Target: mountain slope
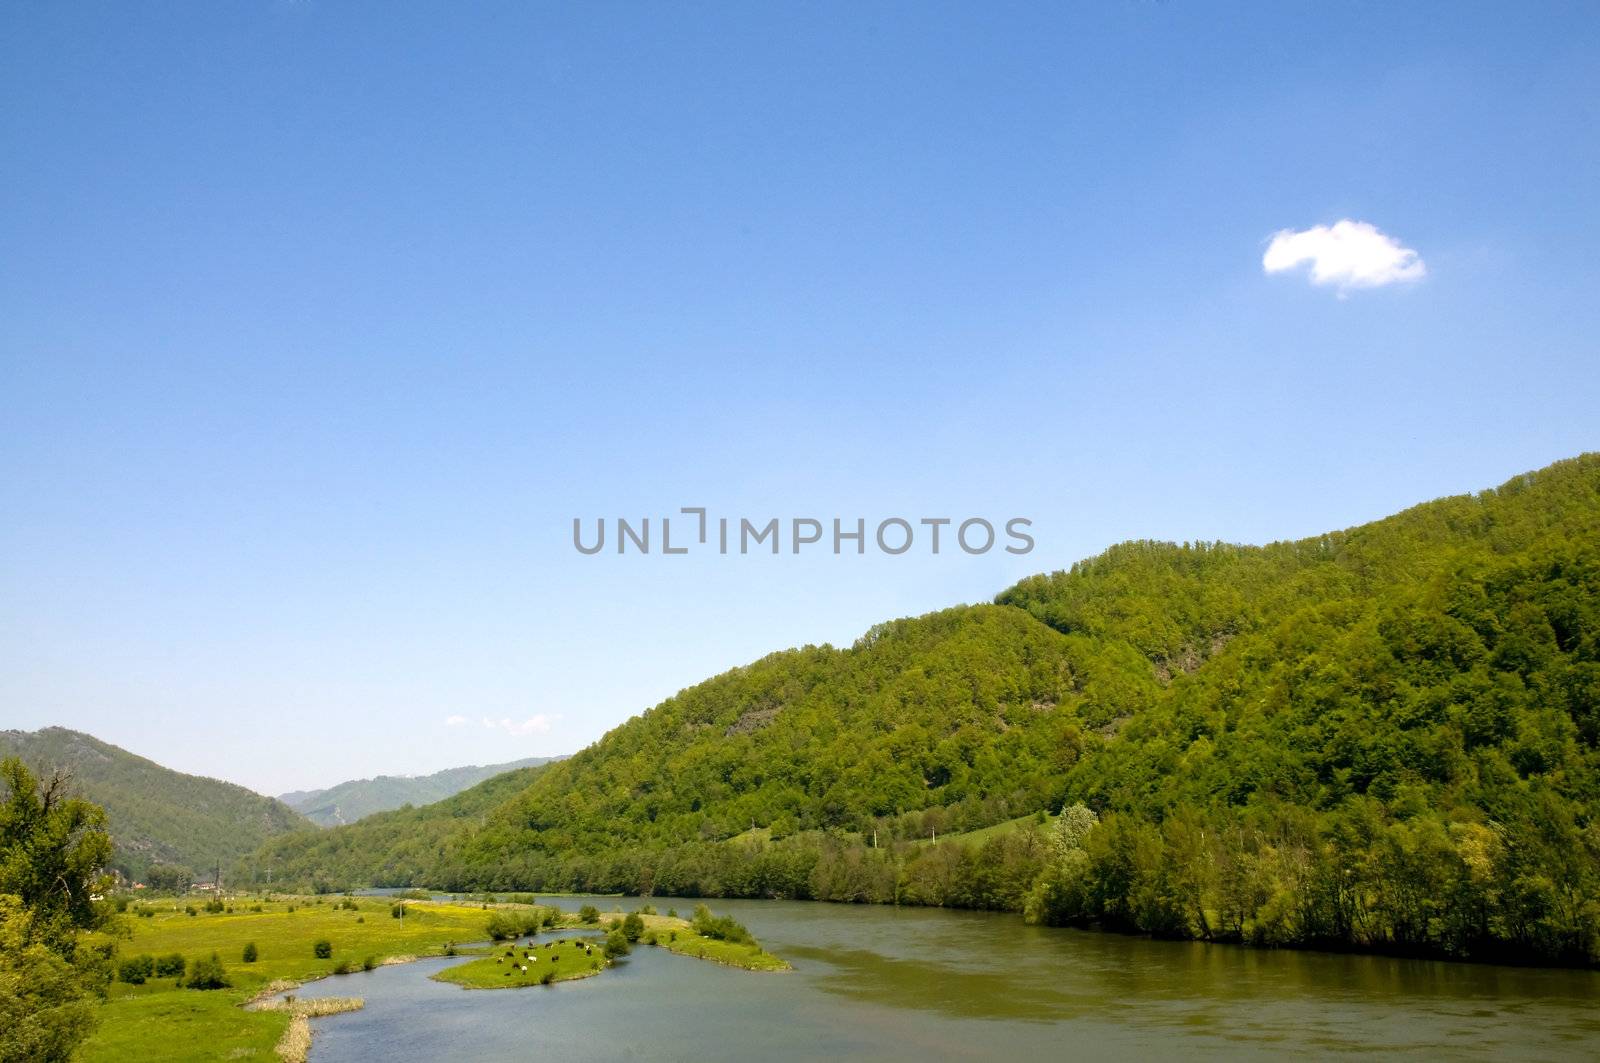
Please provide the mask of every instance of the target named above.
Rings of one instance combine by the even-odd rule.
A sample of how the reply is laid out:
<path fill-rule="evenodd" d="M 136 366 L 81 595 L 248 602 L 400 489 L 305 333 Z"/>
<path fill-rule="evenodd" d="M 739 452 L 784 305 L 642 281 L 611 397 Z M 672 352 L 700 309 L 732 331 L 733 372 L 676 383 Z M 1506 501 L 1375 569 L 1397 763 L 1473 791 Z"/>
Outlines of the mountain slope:
<path fill-rule="evenodd" d="M 152 864 L 175 865 L 207 877 L 219 865 L 226 871 L 269 838 L 310 827 L 306 820 L 282 803 L 227 782 L 179 773 L 86 734 L 51 726 L 35 732 L 0 731 L 0 755 L 16 755 L 43 773 L 60 767 L 70 771 L 77 790 L 107 811 L 114 847 L 114 866 L 132 879 L 142 878 Z"/>
<path fill-rule="evenodd" d="M 1090 921 L 1179 936 L 1585 960 L 1600 953 L 1600 456 L 1586 454 L 1474 496 L 1442 499 L 1354 529 L 1265 547 L 1126 543 L 1067 571 L 1026 579 L 985 605 L 879 625 L 850 648 L 812 647 L 778 653 L 677 694 L 476 816 L 438 824 L 430 851 L 386 863 L 384 838 L 357 825 L 311 851 L 304 839 L 282 839 L 268 847 L 291 874 L 362 882 L 381 872 L 441 885 L 805 896 L 1021 908 L 1046 921 Z M 974 828 L 1079 801 L 1099 818 L 1089 833 L 1050 843 L 1035 830 L 1013 831 L 975 846 L 909 846 L 909 840 Z M 1062 886 L 1062 859 L 1078 870 Z"/>
<path fill-rule="evenodd" d="M 501 764 L 450 768 L 425 776 L 384 776 L 343 782 L 327 789 L 282 794 L 277 798 L 320 826 L 325 827 L 351 823 L 378 812 L 398 809 L 405 805 L 425 805 L 438 802 L 493 776 L 521 768 L 536 766 L 559 758 L 535 757 Z"/>

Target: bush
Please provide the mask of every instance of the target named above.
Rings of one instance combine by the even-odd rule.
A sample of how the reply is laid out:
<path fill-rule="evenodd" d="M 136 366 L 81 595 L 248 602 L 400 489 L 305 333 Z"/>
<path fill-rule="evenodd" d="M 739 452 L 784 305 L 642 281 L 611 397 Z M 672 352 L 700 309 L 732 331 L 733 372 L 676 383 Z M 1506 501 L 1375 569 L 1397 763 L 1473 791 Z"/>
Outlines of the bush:
<path fill-rule="evenodd" d="M 182 953 L 174 953 L 155 959 L 154 972 L 157 977 L 171 977 L 182 978 L 188 966 Z"/>
<path fill-rule="evenodd" d="M 372 971 L 378 964 L 375 957 L 369 955 L 363 959 L 362 964 L 363 971 Z"/>
<path fill-rule="evenodd" d="M 331 971 L 335 975 L 348 975 L 352 969 L 351 962 L 347 959 L 343 959 L 338 962 Z"/>
<path fill-rule="evenodd" d="M 677 918 L 677 913 L 675 908 L 669 908 L 667 913 L 668 917 L 673 918 Z"/>
<path fill-rule="evenodd" d="M 621 928 L 622 932 L 630 943 L 638 942 L 644 931 L 644 923 L 639 913 L 631 913 L 622 921 Z"/>
<path fill-rule="evenodd" d="M 204 910 L 208 913 L 217 914 L 224 913 L 226 906 L 222 900 L 214 898 L 204 905 Z"/>
<path fill-rule="evenodd" d="M 639 915 L 656 915 L 658 910 L 651 904 L 646 904 L 638 909 Z"/>
<path fill-rule="evenodd" d="M 314 943 L 314 954 L 317 959 L 326 959 L 331 957 L 333 949 L 332 943 L 326 939 L 321 939 Z"/>
<path fill-rule="evenodd" d="M 185 911 L 187 915 L 193 917 L 197 915 L 197 909 L 192 905 L 185 905 Z"/>
<path fill-rule="evenodd" d="M 399 919 L 403 917 L 403 913 L 404 905 L 397 903 L 391 906 L 390 914 L 392 918 Z"/>
<path fill-rule="evenodd" d="M 209 959 L 197 960 L 191 967 L 186 984 L 188 988 L 200 990 L 215 990 L 231 987 L 231 982 L 227 977 L 225 969 L 217 953 L 213 953 Z"/>
<path fill-rule="evenodd" d="M 552 910 L 545 908 L 537 908 L 531 911 L 499 910 L 492 913 L 487 925 L 487 930 L 492 940 L 499 941 L 537 933 L 541 926 L 553 921 Z"/>
<path fill-rule="evenodd" d="M 631 950 L 631 946 L 623 932 L 619 929 L 615 929 L 607 933 L 603 948 L 604 953 L 607 958 L 613 958 L 627 955 Z"/>
<path fill-rule="evenodd" d="M 594 905 L 586 904 L 581 907 L 579 913 L 580 921 L 586 924 L 597 924 L 600 918 L 600 914 L 598 910 Z"/>
<path fill-rule="evenodd" d="M 128 984 L 137 985 L 144 984 L 146 980 L 154 974 L 155 968 L 155 962 L 152 956 L 146 954 L 127 958 L 122 961 L 118 969 L 118 976 L 121 981 Z"/>
<path fill-rule="evenodd" d="M 692 921 L 693 928 L 700 936 L 737 943 L 747 943 L 753 939 L 747 929 L 729 916 L 715 917 L 703 903 L 696 907 Z"/>
<path fill-rule="evenodd" d="M 359 925 L 360 924 L 364 923 L 364 915 L 358 915 L 356 921 Z"/>
<path fill-rule="evenodd" d="M 257 961 L 258 955 L 257 945 L 253 942 L 249 942 L 244 947 L 242 954 L 242 962 L 249 964 Z"/>
<path fill-rule="evenodd" d="M 544 985 L 548 985 L 552 983 L 554 978 L 554 970 L 545 970 L 540 978 L 540 984 Z"/>

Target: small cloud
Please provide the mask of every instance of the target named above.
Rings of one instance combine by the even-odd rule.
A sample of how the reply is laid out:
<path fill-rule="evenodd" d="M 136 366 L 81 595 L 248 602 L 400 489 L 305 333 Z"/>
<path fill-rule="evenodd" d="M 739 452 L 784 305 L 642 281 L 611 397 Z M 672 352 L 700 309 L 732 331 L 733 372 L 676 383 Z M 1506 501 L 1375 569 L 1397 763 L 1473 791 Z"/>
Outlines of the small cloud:
<path fill-rule="evenodd" d="M 562 719 L 561 714 L 537 714 L 520 720 L 504 717 L 497 719 L 486 716 L 479 717 L 478 722 L 483 729 L 503 732 L 514 737 L 519 737 L 550 732 L 555 724 Z M 444 722 L 447 727 L 461 727 L 470 725 L 473 721 L 464 715 L 452 714 L 445 718 Z"/>
<path fill-rule="evenodd" d="M 1380 287 L 1388 284 L 1418 280 L 1426 275 L 1426 266 L 1416 251 L 1402 246 L 1397 240 L 1368 223 L 1343 219 L 1330 226 L 1319 225 L 1302 231 L 1281 230 L 1272 236 L 1262 260 L 1264 272 L 1270 274 L 1292 271 L 1309 262 L 1312 284 L 1337 286 L 1342 294 L 1351 289 Z"/>
<path fill-rule="evenodd" d="M 515 736 L 524 736 L 537 733 L 548 733 L 552 728 L 554 723 L 559 719 L 559 715 L 537 714 L 520 721 L 514 721 L 508 718 L 503 718 L 498 721 L 498 726 L 509 734 Z"/>

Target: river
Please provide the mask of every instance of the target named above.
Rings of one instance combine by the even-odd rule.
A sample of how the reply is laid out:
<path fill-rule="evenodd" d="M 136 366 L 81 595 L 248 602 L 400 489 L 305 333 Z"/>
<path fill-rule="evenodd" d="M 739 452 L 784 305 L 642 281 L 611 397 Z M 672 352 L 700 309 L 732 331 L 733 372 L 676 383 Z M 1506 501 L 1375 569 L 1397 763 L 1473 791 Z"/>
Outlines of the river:
<path fill-rule="evenodd" d="M 1532 969 L 1161 941 L 1092 932 L 1029 927 L 1013 914 L 792 902 L 718 900 L 712 906 L 743 921 L 767 948 L 794 964 L 793 972 L 752 974 L 644 946 L 597 978 L 529 989 L 473 991 L 430 980 L 428 975 L 460 959 L 429 959 L 307 985 L 300 995 L 361 995 L 365 1010 L 314 1021 L 313 1063 L 467 1060 L 483 1063 L 550 1057 L 566 1060 L 805 1060 L 846 1057 L 869 1060 L 1245 1058 L 1275 1055 L 1547 1060 L 1600 1058 L 1600 972 Z M 606 911 L 643 901 L 562 897 L 544 901 L 571 910 L 591 901 Z M 653 903 L 687 914 L 694 902 L 660 897 Z"/>

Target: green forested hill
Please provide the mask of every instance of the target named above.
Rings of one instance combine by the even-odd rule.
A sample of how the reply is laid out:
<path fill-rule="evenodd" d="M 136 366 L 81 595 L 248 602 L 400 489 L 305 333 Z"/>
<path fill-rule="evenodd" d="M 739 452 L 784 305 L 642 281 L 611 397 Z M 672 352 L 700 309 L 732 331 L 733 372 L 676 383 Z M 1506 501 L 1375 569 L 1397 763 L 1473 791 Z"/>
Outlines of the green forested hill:
<path fill-rule="evenodd" d="M 310 824 L 286 805 L 237 785 L 173 771 L 88 735 L 55 726 L 34 732 L 0 731 L 0 756 L 15 754 L 44 775 L 60 767 L 70 772 L 76 791 L 107 811 L 114 848 L 113 866 L 131 878 L 143 878 L 152 865 L 169 865 L 208 877 L 219 864 L 226 871 L 271 837 L 302 829 L 310 830 Z"/>
<path fill-rule="evenodd" d="M 1181 936 L 1592 961 L 1600 943 L 1600 456 L 1587 455 L 1517 478 L 1497 490 L 1428 503 L 1357 529 L 1263 547 L 1127 543 L 1063 572 L 1027 579 L 985 605 L 879 625 L 850 648 L 812 647 L 775 654 L 679 693 L 496 803 L 478 795 L 472 816 L 433 817 L 427 852 L 412 844 L 403 866 L 386 855 L 394 839 L 358 824 L 317 841 L 286 837 L 268 845 L 278 865 L 303 879 L 893 900 L 1022 909 L 1043 922 L 1089 922 Z M 994 832 L 969 846 L 952 833 L 1081 802 L 1057 827 Z"/>
<path fill-rule="evenodd" d="M 326 789 L 282 794 L 277 798 L 320 826 L 332 826 L 351 823 L 378 812 L 398 809 L 406 805 L 425 805 L 443 800 L 490 777 L 521 768 L 540 765 L 556 758 L 536 757 L 501 764 L 450 768 L 424 776 L 378 776 L 374 778 L 347 781 Z"/>

